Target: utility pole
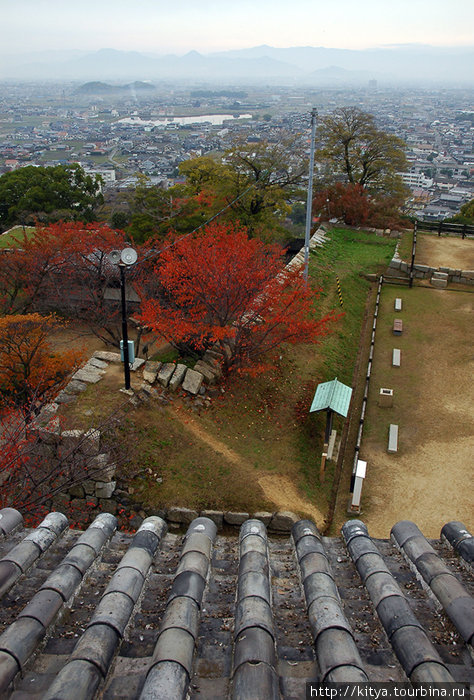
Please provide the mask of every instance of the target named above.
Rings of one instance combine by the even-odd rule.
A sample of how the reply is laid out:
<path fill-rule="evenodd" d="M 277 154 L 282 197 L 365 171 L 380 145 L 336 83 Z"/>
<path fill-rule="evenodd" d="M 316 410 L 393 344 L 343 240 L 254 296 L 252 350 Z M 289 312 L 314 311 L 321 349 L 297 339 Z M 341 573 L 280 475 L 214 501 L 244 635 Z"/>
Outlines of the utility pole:
<path fill-rule="evenodd" d="M 313 184 L 314 162 L 315 138 L 317 111 L 314 107 L 311 113 L 311 136 L 310 159 L 308 185 L 306 212 L 305 246 L 304 263 L 304 278 L 307 283 L 308 280 L 309 248 L 310 235 L 312 219 L 312 194 Z"/>

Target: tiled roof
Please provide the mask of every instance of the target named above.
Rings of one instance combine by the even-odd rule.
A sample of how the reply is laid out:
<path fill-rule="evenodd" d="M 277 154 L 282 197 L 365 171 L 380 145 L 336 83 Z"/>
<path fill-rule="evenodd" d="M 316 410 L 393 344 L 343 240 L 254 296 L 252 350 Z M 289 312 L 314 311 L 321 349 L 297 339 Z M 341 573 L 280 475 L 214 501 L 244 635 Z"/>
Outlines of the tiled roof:
<path fill-rule="evenodd" d="M 85 532 L 69 529 L 65 515 L 51 512 L 37 528 L 24 531 L 21 514 L 9 508 L 0 511 L 0 698 L 84 699 L 89 698 L 186 698 L 293 699 L 305 697 L 306 681 L 443 681 L 474 682 L 472 647 L 474 639 L 473 571 L 474 539 L 458 521 L 444 525 L 440 540 L 427 540 L 413 522 L 401 521 L 392 528 L 392 540 L 373 540 L 361 520 L 347 521 L 339 538 L 323 538 L 310 520 L 295 522 L 291 537 L 268 536 L 263 522 L 251 518 L 241 526 L 239 536 L 217 534 L 215 523 L 201 516 L 192 522 L 185 535 L 168 532 L 164 520 L 149 516 L 135 534 L 117 531 L 114 515 L 102 513 Z"/>

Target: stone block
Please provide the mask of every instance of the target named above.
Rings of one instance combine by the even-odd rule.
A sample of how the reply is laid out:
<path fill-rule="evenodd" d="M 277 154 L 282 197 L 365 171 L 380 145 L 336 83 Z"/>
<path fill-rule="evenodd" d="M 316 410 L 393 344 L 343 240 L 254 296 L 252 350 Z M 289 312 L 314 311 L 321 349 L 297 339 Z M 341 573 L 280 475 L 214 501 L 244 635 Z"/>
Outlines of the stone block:
<path fill-rule="evenodd" d="M 213 368 L 208 364 L 201 360 L 200 360 L 194 365 L 194 370 L 202 374 L 207 384 L 212 385 L 217 384 L 217 377 L 215 372 Z"/>
<path fill-rule="evenodd" d="M 74 402 L 76 399 L 76 394 L 69 393 L 64 390 L 61 390 L 56 397 L 55 401 L 60 404 L 66 404 Z"/>
<path fill-rule="evenodd" d="M 85 490 L 81 484 L 77 484 L 73 486 L 71 486 L 68 490 L 69 493 L 72 497 L 77 498 L 84 498 L 85 494 Z"/>
<path fill-rule="evenodd" d="M 91 357 L 93 358 L 90 358 L 87 364 L 92 367 L 99 369 L 106 370 L 108 367 L 108 363 L 103 360 L 100 359 L 95 357 Z"/>
<path fill-rule="evenodd" d="M 462 269 L 461 274 L 464 278 L 470 279 L 474 279 L 474 270 L 463 270 Z"/>
<path fill-rule="evenodd" d="M 185 391 L 194 395 L 198 394 L 200 390 L 204 378 L 201 373 L 194 370 L 188 368 L 185 375 L 182 386 Z"/>
<path fill-rule="evenodd" d="M 273 513 L 263 511 L 259 511 L 251 515 L 251 519 L 256 519 L 260 521 L 267 527 L 268 527 L 273 517 Z"/>
<path fill-rule="evenodd" d="M 420 264 L 416 264 L 415 266 L 414 264 L 414 270 L 419 272 L 426 273 L 430 272 L 431 270 L 431 268 L 429 266 Z"/>
<path fill-rule="evenodd" d="M 93 368 L 89 368 L 86 366 L 77 371 L 73 376 L 72 379 L 87 383 L 88 384 L 92 384 L 96 383 L 101 380 L 104 371 Z"/>
<path fill-rule="evenodd" d="M 441 289 L 445 289 L 447 286 L 447 280 L 435 278 L 436 277 L 432 277 L 431 281 L 431 285 L 436 288 Z"/>
<path fill-rule="evenodd" d="M 87 383 L 78 380 L 72 379 L 66 386 L 64 390 L 68 393 L 73 394 L 79 394 L 87 388 Z"/>
<path fill-rule="evenodd" d="M 121 358 L 120 353 L 115 352 L 103 351 L 96 351 L 93 353 L 93 357 L 109 362 L 121 363 Z"/>
<path fill-rule="evenodd" d="M 243 524 L 250 517 L 249 513 L 241 512 L 224 512 L 224 522 L 230 525 L 239 526 Z"/>
<path fill-rule="evenodd" d="M 389 267 L 393 269 L 400 269 L 401 263 L 402 262 L 398 259 L 392 258 L 392 260 L 390 262 Z"/>
<path fill-rule="evenodd" d="M 91 479 L 89 479 L 82 482 L 82 486 L 86 495 L 93 496 L 95 493 L 95 488 L 96 482 Z"/>
<path fill-rule="evenodd" d="M 100 447 L 101 433 L 99 429 L 91 428 L 84 432 L 81 444 L 81 452 L 84 454 L 93 454 L 97 455 L 100 451 Z"/>
<path fill-rule="evenodd" d="M 143 379 L 147 382 L 152 385 L 156 381 L 157 375 L 162 366 L 162 363 L 158 361 L 147 361 L 144 368 L 143 373 Z"/>
<path fill-rule="evenodd" d="M 92 458 L 89 462 L 88 466 L 88 470 L 90 473 L 90 478 L 95 481 L 101 481 L 103 482 L 112 481 L 116 471 L 116 467 L 115 463 L 109 463 L 109 455 L 105 453 L 101 453 Z"/>
<path fill-rule="evenodd" d="M 292 525 L 300 519 L 295 513 L 288 511 L 277 511 L 273 516 L 271 521 L 269 525 L 269 529 L 274 530 L 280 532 L 291 532 Z"/>
<path fill-rule="evenodd" d="M 435 271 L 433 274 L 433 278 L 438 279 L 440 279 L 448 281 L 448 275 L 446 272 L 440 271 Z"/>
<path fill-rule="evenodd" d="M 183 364 L 177 364 L 174 372 L 169 382 L 169 387 L 170 391 L 174 392 L 182 383 L 184 379 L 187 370 L 187 366 Z"/>
<path fill-rule="evenodd" d="M 130 369 L 133 373 L 134 372 L 141 368 L 145 363 L 145 359 L 141 358 L 135 358 L 134 362 L 130 365 Z"/>
<path fill-rule="evenodd" d="M 207 510 L 203 510 L 200 514 L 201 517 L 205 517 L 210 519 L 215 523 L 218 530 L 221 530 L 223 526 L 223 511 Z"/>
<path fill-rule="evenodd" d="M 58 455 L 59 459 L 62 459 L 78 448 L 78 446 L 84 435 L 84 430 L 66 430 L 61 433 L 61 441 L 58 447 Z"/>
<path fill-rule="evenodd" d="M 115 490 L 116 484 L 116 481 L 105 482 L 97 481 L 95 487 L 95 494 L 99 499 L 101 498 L 110 499 Z"/>
<path fill-rule="evenodd" d="M 157 376 L 158 382 L 165 388 L 167 387 L 172 377 L 176 367 L 175 363 L 164 363 L 160 369 Z"/>
<path fill-rule="evenodd" d="M 198 517 L 198 512 L 194 510 L 186 508 L 178 507 L 172 507 L 168 509 L 167 517 L 170 522 L 189 525 L 194 519 Z"/>

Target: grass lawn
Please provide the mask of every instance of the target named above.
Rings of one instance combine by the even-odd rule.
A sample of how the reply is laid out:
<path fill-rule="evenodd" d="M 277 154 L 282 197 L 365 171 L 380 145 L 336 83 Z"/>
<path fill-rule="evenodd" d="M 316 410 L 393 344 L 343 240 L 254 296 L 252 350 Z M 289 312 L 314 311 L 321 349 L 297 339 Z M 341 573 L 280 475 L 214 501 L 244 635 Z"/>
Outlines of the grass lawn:
<path fill-rule="evenodd" d="M 283 348 L 272 371 L 259 377 L 237 376 L 227 381 L 216 395 L 194 409 L 182 396 L 175 396 L 167 407 L 155 401 L 127 413 L 124 428 L 128 442 L 136 444 L 137 448 L 129 466 L 132 487 L 139 496 L 156 507 L 167 505 L 249 511 L 287 509 L 312 517 L 321 525 L 326 515 L 331 494 L 334 463 L 329 463 L 324 484 L 319 484 L 319 467 L 326 415 L 308 413 L 317 384 L 335 378 L 351 386 L 370 283 L 363 274 L 384 271 L 393 255 L 396 241 L 360 231 L 334 228 L 325 246 L 310 255 L 310 281 L 322 289 L 316 313 L 323 315 L 331 309 L 340 309 L 335 279 L 338 275 L 342 291 L 344 316 L 334 325 L 334 332 L 318 345 L 291 346 Z M 85 392 L 74 406 L 66 407 L 65 411 L 75 428 L 85 407 L 89 420 L 99 411 L 112 410 L 117 401 L 119 378 L 108 377 L 110 367 L 105 379 Z M 336 419 L 334 427 L 341 431 L 343 419 Z"/>
<path fill-rule="evenodd" d="M 424 286 L 410 288 L 384 285 L 381 297 L 368 405 L 360 458 L 368 461 L 368 465 L 362 498 L 363 518 L 373 537 L 388 537 L 391 525 L 399 519 L 414 520 L 428 537 L 439 537 L 440 523 L 460 519 L 469 529 L 474 526 L 472 515 L 472 494 L 468 486 L 474 476 L 472 457 L 474 451 L 472 405 L 474 398 L 472 383 L 472 293 L 454 290 L 439 290 Z M 388 429 L 390 422 L 399 426 L 398 453 L 387 454 Z M 394 389 L 393 407 L 381 408 L 377 405 L 380 387 Z M 393 336 L 392 329 L 394 318 L 403 318 L 403 332 L 401 336 Z M 401 367 L 392 367 L 392 348 L 401 349 Z M 394 297 L 402 297 L 402 312 L 394 312 Z M 340 525 L 346 517 L 345 510 L 339 513 Z"/>
<path fill-rule="evenodd" d="M 16 226 L 7 233 L 0 235 L 0 248 L 8 248 L 17 246 L 21 241 L 23 237 L 23 226 Z M 27 235 L 32 235 L 35 231 L 35 227 L 27 226 L 25 228 Z"/>

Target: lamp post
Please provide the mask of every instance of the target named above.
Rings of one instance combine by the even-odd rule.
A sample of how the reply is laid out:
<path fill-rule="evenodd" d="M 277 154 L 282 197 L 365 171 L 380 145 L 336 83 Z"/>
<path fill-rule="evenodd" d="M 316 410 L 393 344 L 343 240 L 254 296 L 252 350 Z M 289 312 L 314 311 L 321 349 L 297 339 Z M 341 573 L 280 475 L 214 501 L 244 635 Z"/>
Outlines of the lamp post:
<path fill-rule="evenodd" d="M 125 263 L 119 261 L 118 265 L 120 272 L 121 296 L 122 331 L 123 347 L 125 390 L 129 390 L 131 385 L 130 382 L 130 366 L 129 362 L 128 339 L 127 314 L 126 307 L 126 294 L 125 271 Z"/>
<path fill-rule="evenodd" d="M 121 251 L 114 250 L 109 253 L 109 259 L 111 263 L 118 265 L 120 273 L 121 303 L 122 329 L 122 336 L 124 372 L 125 390 L 129 391 L 131 386 L 130 377 L 130 369 L 128 339 L 127 314 L 126 301 L 126 291 L 125 268 L 135 263 L 137 259 L 137 254 L 135 250 L 131 248 L 126 248 Z"/>

